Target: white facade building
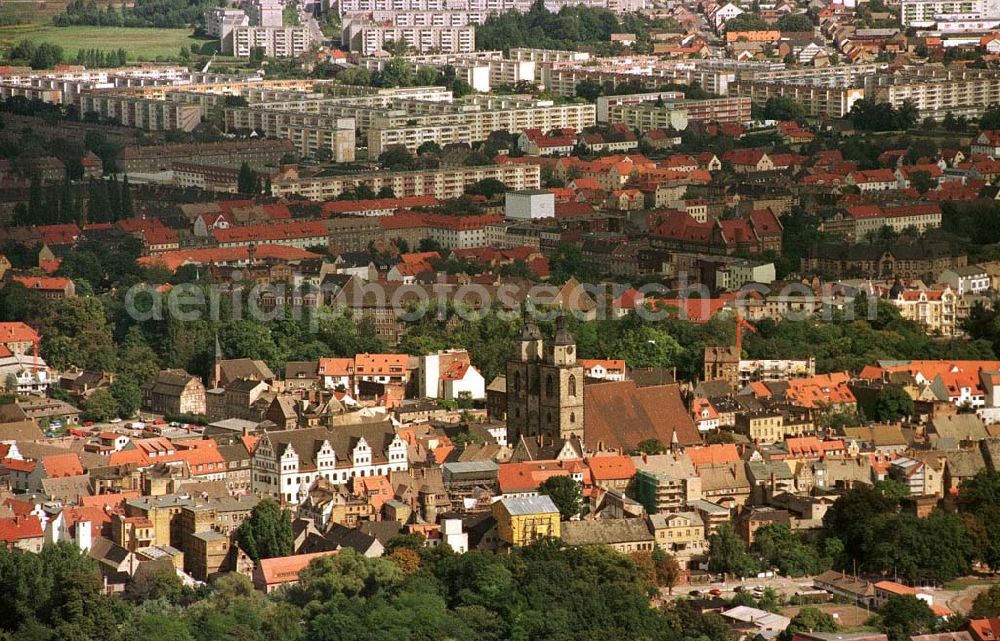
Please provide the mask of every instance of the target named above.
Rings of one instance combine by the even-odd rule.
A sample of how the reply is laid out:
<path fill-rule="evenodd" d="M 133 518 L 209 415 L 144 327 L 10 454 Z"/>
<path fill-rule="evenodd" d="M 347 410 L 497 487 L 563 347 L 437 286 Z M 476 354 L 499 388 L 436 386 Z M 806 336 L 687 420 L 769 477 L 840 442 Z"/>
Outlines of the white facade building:
<path fill-rule="evenodd" d="M 273 496 L 283 503 L 296 505 L 305 497 L 308 490 L 318 478 L 324 478 L 333 483 L 345 484 L 355 477 L 387 475 L 390 471 L 404 471 L 408 469 L 408 446 L 393 430 L 391 423 L 387 422 L 342 426 L 331 430 L 324 427 L 266 432 L 259 442 L 252 459 L 252 487 L 255 494 Z"/>
<path fill-rule="evenodd" d="M 505 216 L 512 219 L 529 220 L 541 219 L 554 217 L 554 194 L 546 190 L 524 190 L 520 191 L 508 191 L 505 195 Z"/>

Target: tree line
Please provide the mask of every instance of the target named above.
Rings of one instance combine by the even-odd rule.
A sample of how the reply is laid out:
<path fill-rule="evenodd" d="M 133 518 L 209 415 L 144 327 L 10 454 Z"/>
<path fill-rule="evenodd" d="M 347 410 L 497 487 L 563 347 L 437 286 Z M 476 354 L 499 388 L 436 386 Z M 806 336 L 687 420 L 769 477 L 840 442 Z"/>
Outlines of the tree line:
<path fill-rule="evenodd" d="M 703 614 L 683 600 L 658 608 L 650 607 L 650 597 L 657 589 L 656 565 L 650 554 L 627 556 L 606 547 L 565 548 L 557 541 L 545 541 L 504 554 L 474 551 L 458 555 L 445 545 L 426 549 L 419 534 L 389 540 L 386 557 L 367 558 L 349 549 L 313 560 L 300 574 L 300 583 L 265 596 L 243 575 L 227 574 L 196 590 L 183 585 L 171 568 L 150 566 L 137 573 L 120 597 L 105 594 L 94 562 L 68 543 L 47 546 L 40 554 L 0 549 L 0 580 L 8 589 L 0 607 L 0 630 L 14 638 L 122 641 L 141 638 L 150 641 L 214 641 L 237 638 L 247 641 L 330 641 L 348 638 L 366 641 L 498 641 L 521 639 L 570 639 L 586 641 L 645 639 L 652 641 L 731 641 L 735 638 L 719 614 Z"/>
<path fill-rule="evenodd" d="M 192 26 L 200 22 L 203 18 L 205 12 L 216 4 L 209 0 L 136 0 L 132 8 L 118 8 L 109 4 L 102 9 L 94 0 L 74 0 L 67 5 L 65 12 L 54 17 L 52 22 L 58 26 L 84 25 L 118 27 L 179 28 Z"/>

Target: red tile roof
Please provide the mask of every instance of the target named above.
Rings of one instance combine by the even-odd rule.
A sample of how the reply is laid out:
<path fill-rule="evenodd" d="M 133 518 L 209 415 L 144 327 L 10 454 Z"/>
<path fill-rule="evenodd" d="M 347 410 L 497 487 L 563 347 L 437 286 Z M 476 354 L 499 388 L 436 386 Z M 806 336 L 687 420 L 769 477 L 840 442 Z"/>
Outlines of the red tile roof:
<path fill-rule="evenodd" d="M 636 473 L 636 469 L 630 456 L 598 456 L 589 458 L 585 461 L 590 469 L 592 478 L 596 481 L 631 479 Z"/>
<path fill-rule="evenodd" d="M 48 478 L 58 478 L 70 476 L 78 476 L 84 473 L 83 467 L 79 457 L 76 453 L 69 453 L 67 454 L 51 455 L 43 457 L 41 462 L 45 473 Z"/>
<path fill-rule="evenodd" d="M 43 532 L 40 520 L 37 516 L 16 516 L 14 517 L 4 518 L 0 519 L 0 541 L 8 543 L 13 543 L 20 540 L 32 538 L 39 538 L 43 536 Z"/>
<path fill-rule="evenodd" d="M 31 327 L 22 322 L 2 322 L 0 325 L 0 342 L 6 343 L 21 342 L 37 342 L 40 337 Z"/>
<path fill-rule="evenodd" d="M 313 559 L 338 554 L 336 550 L 315 553 L 263 559 L 259 562 L 260 571 L 267 586 L 272 586 L 298 582 L 300 570 L 305 569 Z"/>
<path fill-rule="evenodd" d="M 686 452 L 692 463 L 695 467 L 721 465 L 726 464 L 739 463 L 741 459 L 738 451 L 735 445 L 731 444 L 714 444 L 700 447 L 688 448 Z"/>

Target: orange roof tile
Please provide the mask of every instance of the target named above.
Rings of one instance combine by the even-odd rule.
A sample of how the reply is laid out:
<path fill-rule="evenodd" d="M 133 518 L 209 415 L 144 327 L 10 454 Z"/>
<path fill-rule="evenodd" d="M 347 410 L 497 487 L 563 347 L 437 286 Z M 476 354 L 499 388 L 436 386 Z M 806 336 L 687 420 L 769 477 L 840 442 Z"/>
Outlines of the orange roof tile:
<path fill-rule="evenodd" d="M 313 559 L 338 554 L 336 550 L 315 553 L 263 559 L 258 563 L 265 582 L 269 586 L 298 582 L 300 571 L 306 568 Z"/>

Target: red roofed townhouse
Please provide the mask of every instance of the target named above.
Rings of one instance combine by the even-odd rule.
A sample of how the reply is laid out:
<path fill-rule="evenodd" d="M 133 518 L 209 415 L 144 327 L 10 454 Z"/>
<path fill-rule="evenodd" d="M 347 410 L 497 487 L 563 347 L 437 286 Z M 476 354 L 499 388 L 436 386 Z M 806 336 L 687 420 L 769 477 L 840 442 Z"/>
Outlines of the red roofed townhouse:
<path fill-rule="evenodd" d="M 1000 130 L 984 130 L 975 138 L 971 145 L 971 155 L 979 154 L 987 156 L 994 159 L 1000 159 Z"/>
<path fill-rule="evenodd" d="M 895 174 L 889 169 L 877 169 L 864 171 L 859 170 L 850 172 L 847 176 L 846 181 L 847 184 L 857 187 L 862 193 L 872 191 L 884 191 L 896 189 L 898 182 Z"/>
<path fill-rule="evenodd" d="M 593 379 L 612 381 L 626 381 L 626 365 L 624 359 L 578 359 L 578 363 L 584 370 L 585 377 Z"/>
<path fill-rule="evenodd" d="M 911 187 L 911 181 L 914 175 L 922 172 L 926 173 L 928 177 L 937 181 L 943 175 L 943 171 L 937 164 L 932 163 L 913 165 L 904 165 L 896 168 L 895 173 L 897 180 L 897 189 L 907 189 Z"/>
<path fill-rule="evenodd" d="M 774 251 L 776 255 L 781 255 L 781 248 L 783 232 L 783 227 L 779 219 L 770 208 L 752 210 L 749 216 L 749 221 L 758 239 L 760 252 Z"/>
<path fill-rule="evenodd" d="M 593 456 L 584 460 L 589 469 L 594 486 L 609 490 L 615 490 L 625 493 L 636 473 L 636 469 L 631 457 L 626 455 Z"/>
<path fill-rule="evenodd" d="M 273 244 L 284 245 L 304 249 L 309 246 L 321 245 L 326 246 L 329 241 L 326 224 L 320 221 L 313 222 L 282 222 L 264 225 L 255 225 L 214 230 L 212 234 L 220 247 L 237 247 L 252 244 Z"/>
<path fill-rule="evenodd" d="M 848 387 L 850 376 L 847 372 L 826 373 L 804 378 L 789 379 L 785 397 L 789 401 L 800 407 L 817 409 L 840 410 L 849 410 L 856 407 L 856 399 Z"/>
<path fill-rule="evenodd" d="M 322 385 L 324 389 L 339 389 L 350 390 L 354 389 L 354 375 L 355 359 L 351 358 L 320 358 L 318 366 L 318 375 L 322 381 Z"/>
<path fill-rule="evenodd" d="M 713 444 L 699 447 L 692 447 L 687 449 L 686 453 L 692 464 L 696 469 L 700 467 L 708 467 L 738 463 L 741 461 L 740 455 L 737 447 L 733 444 Z"/>
<path fill-rule="evenodd" d="M 356 385 L 360 387 L 362 383 L 372 383 L 386 385 L 394 385 L 405 386 L 409 379 L 409 372 L 408 368 L 409 356 L 405 354 L 357 354 L 355 358 L 354 371 Z"/>
<path fill-rule="evenodd" d="M 0 463 L 0 470 L 6 473 L 8 483 L 11 489 L 15 491 L 22 492 L 31 490 L 31 479 L 35 477 L 38 465 L 37 461 L 31 460 L 25 460 L 17 458 L 4 458 Z"/>
<path fill-rule="evenodd" d="M 35 345 L 40 341 L 40 337 L 36 331 L 26 324 L 22 322 L 2 322 L 0 325 L 0 343 L 13 354 L 18 355 L 22 355 L 27 354 L 33 351 Z"/>
<path fill-rule="evenodd" d="M 68 278 L 63 277 L 41 276 L 13 276 L 12 280 L 19 283 L 28 289 L 38 293 L 45 299 L 55 300 L 74 297 L 76 295 L 74 282 Z"/>
<path fill-rule="evenodd" d="M 453 349 L 419 357 L 418 375 L 419 381 L 418 392 L 422 398 L 439 398 L 451 400 L 466 399 L 481 400 L 486 398 L 485 380 L 479 371 L 472 365 L 469 353 L 463 349 Z"/>
<path fill-rule="evenodd" d="M 433 207 L 439 205 L 441 201 L 433 196 L 412 196 L 403 198 L 348 200 L 327 202 L 322 204 L 321 215 L 325 217 L 336 215 L 369 216 L 390 216 L 401 210 L 408 210 L 417 207 Z"/>
<path fill-rule="evenodd" d="M 692 417 L 700 433 L 717 431 L 719 425 L 719 414 L 710 401 L 706 398 L 695 398 L 692 403 Z"/>
<path fill-rule="evenodd" d="M 300 572 L 306 568 L 315 559 L 336 554 L 336 550 L 315 553 L 262 559 L 254 569 L 252 578 L 255 588 L 269 594 L 281 587 L 298 583 Z"/>
<path fill-rule="evenodd" d="M 40 519 L 34 515 L 27 516 L 16 516 L 5 518 L 0 518 L 0 543 L 10 549 L 18 549 L 29 552 L 37 553 L 41 552 L 44 542 L 44 533 Z"/>
<path fill-rule="evenodd" d="M 793 437 L 785 439 L 785 446 L 789 459 L 818 460 L 830 456 L 843 456 L 846 452 L 845 442 L 841 440 L 822 440 L 813 436 L 804 436 L 802 437 Z"/>
<path fill-rule="evenodd" d="M 78 476 L 84 474 L 84 469 L 78 453 L 68 453 L 66 454 L 50 455 L 42 458 L 40 468 L 43 472 L 45 478 L 61 478 L 71 476 Z"/>
<path fill-rule="evenodd" d="M 636 189 L 613 190 L 606 203 L 609 208 L 619 211 L 626 211 L 639 210 L 645 208 L 645 197 L 643 193 Z"/>
<path fill-rule="evenodd" d="M 173 272 L 185 265 L 221 265 L 244 266 L 250 264 L 252 260 L 259 260 L 290 263 L 318 257 L 319 255 L 294 247 L 271 244 L 262 244 L 253 246 L 252 258 L 249 246 L 237 246 L 222 248 L 195 248 L 173 251 L 161 252 L 154 256 L 142 256 L 137 261 L 140 265 L 149 266 L 160 265 Z"/>
<path fill-rule="evenodd" d="M 973 619 L 968 622 L 966 629 L 974 641 L 1000 641 L 1000 617 L 991 617 L 982 619 Z"/>
<path fill-rule="evenodd" d="M 775 170 L 775 166 L 769 155 L 765 151 L 750 149 L 730 150 L 723 154 L 722 162 L 727 163 L 731 166 L 734 172 L 744 174 L 763 172 Z"/>
<path fill-rule="evenodd" d="M 41 235 L 41 239 L 44 244 L 49 246 L 68 245 L 74 245 L 79 237 L 81 232 L 80 228 L 74 223 L 66 224 L 44 225 L 36 227 L 37 232 Z"/>
<path fill-rule="evenodd" d="M 590 469 L 581 460 L 547 460 L 516 463 L 500 464 L 498 472 L 498 480 L 499 490 L 502 498 L 511 498 L 537 496 L 539 487 L 549 478 L 555 476 L 567 476 L 573 478 L 584 487 L 585 495 L 589 495 L 592 488 Z"/>
<path fill-rule="evenodd" d="M 709 253 L 723 253 L 718 228 L 711 222 L 700 223 L 690 215 L 685 212 L 678 212 L 674 211 L 666 214 L 650 232 L 651 247 L 658 249 L 673 249 L 683 251 L 703 251 Z"/>
<path fill-rule="evenodd" d="M 749 221 L 744 219 L 717 220 L 722 241 L 726 248 L 726 253 L 741 253 L 746 254 L 759 252 L 759 239 Z"/>

